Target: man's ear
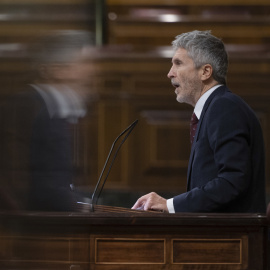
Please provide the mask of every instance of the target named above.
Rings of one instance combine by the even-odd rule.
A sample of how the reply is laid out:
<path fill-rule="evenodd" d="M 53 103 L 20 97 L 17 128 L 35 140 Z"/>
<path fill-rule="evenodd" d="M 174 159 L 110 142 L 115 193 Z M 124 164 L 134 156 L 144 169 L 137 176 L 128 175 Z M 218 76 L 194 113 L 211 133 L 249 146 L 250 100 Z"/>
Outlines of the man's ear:
<path fill-rule="evenodd" d="M 207 80 L 212 76 L 213 70 L 212 66 L 210 64 L 206 64 L 202 66 L 201 69 L 201 80 L 203 81 Z"/>

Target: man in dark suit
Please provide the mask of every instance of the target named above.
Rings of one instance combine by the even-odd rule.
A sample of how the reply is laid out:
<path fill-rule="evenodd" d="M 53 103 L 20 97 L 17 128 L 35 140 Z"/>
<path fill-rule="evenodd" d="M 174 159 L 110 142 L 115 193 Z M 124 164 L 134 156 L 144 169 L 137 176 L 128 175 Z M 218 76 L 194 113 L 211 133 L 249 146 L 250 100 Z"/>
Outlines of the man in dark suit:
<path fill-rule="evenodd" d="M 86 104 L 90 90 L 87 86 L 89 75 L 89 66 L 88 51 L 95 44 L 93 34 L 88 32 L 73 30 L 67 30 L 65 31 L 57 31 L 44 36 L 37 43 L 36 49 L 34 54 L 38 75 L 34 83 L 30 85 L 30 96 L 28 93 L 28 100 L 31 99 L 35 109 L 33 112 L 32 131 L 30 145 L 30 170 L 31 174 L 29 192 L 29 198 L 27 209 L 31 210 L 56 211 L 74 211 L 78 210 L 77 197 L 73 189 L 74 173 L 73 150 L 74 144 L 73 131 L 79 119 L 85 116 L 86 112 Z"/>
<path fill-rule="evenodd" d="M 92 34 L 84 31 L 67 30 L 53 32 L 40 38 L 33 48 L 32 53 L 36 76 L 32 84 L 27 86 L 26 90 L 19 93 L 8 100 L 7 104 L 9 119 L 8 123 L 11 128 L 5 128 L 5 134 L 8 141 L 6 153 L 11 156 L 6 161 L 10 164 L 6 168 L 7 174 L 13 190 L 12 197 L 20 209 L 40 211 L 78 211 L 77 196 L 73 190 L 74 170 L 73 163 L 73 129 L 78 120 L 86 114 L 86 102 L 89 91 L 88 87 L 89 69 L 91 65 L 89 61 L 89 52 L 94 44 L 94 38 Z"/>
<path fill-rule="evenodd" d="M 177 36 L 172 43 L 175 51 L 172 61 L 172 67 L 167 75 L 175 89 L 178 103 L 184 102 L 193 106 L 194 110 L 191 127 L 191 152 L 189 162 L 187 180 L 187 192 L 166 200 L 153 192 L 138 199 L 133 208 L 148 210 L 161 210 L 172 213 L 179 212 L 265 212 L 265 167 L 264 148 L 262 132 L 259 122 L 251 108 L 239 97 L 232 93 L 226 86 L 226 78 L 228 62 L 227 54 L 224 45 L 221 40 L 211 35 L 210 31 L 194 31 Z"/>

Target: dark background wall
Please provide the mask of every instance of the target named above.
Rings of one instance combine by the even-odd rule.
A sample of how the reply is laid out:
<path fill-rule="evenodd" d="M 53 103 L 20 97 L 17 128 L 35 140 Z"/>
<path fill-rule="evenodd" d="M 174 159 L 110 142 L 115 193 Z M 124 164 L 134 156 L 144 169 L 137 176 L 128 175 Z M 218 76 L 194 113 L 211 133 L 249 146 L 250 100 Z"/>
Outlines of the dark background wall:
<path fill-rule="evenodd" d="M 212 30 L 213 34 L 223 39 L 228 49 L 230 61 L 228 79 L 228 85 L 232 91 L 244 98 L 257 113 L 263 128 L 266 150 L 266 182 L 268 201 L 270 200 L 270 171 L 269 167 L 270 149 L 270 92 L 270 5 L 268 0 L 252 1 L 205 1 L 195 0 L 191 1 L 111 0 L 104 1 L 70 0 L 20 0 L 14 1 L 0 1 L 0 99 L 4 99 L 7 95 L 20 91 L 24 85 L 31 82 L 32 77 L 28 46 L 34 39 L 44 31 L 63 29 L 83 29 L 95 32 L 97 39 L 97 51 L 93 60 L 93 71 L 90 75 L 89 91 L 95 91 L 97 97 L 89 105 L 87 116 L 76 129 L 76 139 L 74 143 L 74 161 L 78 174 L 76 185 L 78 190 L 87 195 L 91 194 L 101 171 L 111 144 L 117 135 L 137 118 L 139 123 L 119 153 L 100 199 L 100 203 L 104 204 L 131 207 L 138 196 L 151 191 L 155 191 L 168 198 L 185 191 L 186 185 L 186 173 L 190 148 L 189 143 L 189 121 L 192 109 L 189 105 L 176 103 L 174 90 L 166 76 L 170 68 L 172 54 L 170 45 L 175 36 L 183 32 L 194 30 Z M 11 122 L 16 120 L 16 116 L 9 116 Z M 14 162 L 11 154 L 10 163 Z M 11 181 L 17 182 L 16 176 Z M 17 155 L 15 148 L 13 156 Z"/>

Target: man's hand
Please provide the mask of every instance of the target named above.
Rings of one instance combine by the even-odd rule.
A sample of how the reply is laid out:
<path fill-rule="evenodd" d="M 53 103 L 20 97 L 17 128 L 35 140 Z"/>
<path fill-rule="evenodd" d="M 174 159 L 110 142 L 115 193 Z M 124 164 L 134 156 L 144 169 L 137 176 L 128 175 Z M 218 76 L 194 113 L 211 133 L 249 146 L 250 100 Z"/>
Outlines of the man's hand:
<path fill-rule="evenodd" d="M 154 192 L 152 192 L 150 193 L 145 195 L 139 198 L 132 208 L 133 209 L 145 210 L 145 211 L 149 210 L 153 210 L 158 211 L 168 212 L 167 204 L 167 200 L 160 196 Z"/>

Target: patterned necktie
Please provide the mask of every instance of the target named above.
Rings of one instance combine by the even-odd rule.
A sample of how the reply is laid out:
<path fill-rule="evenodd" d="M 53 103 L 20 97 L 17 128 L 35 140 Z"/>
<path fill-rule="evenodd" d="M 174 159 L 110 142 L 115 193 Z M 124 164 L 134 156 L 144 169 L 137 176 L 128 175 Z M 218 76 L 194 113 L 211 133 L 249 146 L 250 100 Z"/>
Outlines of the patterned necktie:
<path fill-rule="evenodd" d="M 198 122 L 199 121 L 194 112 L 193 112 L 190 123 L 190 138 L 191 144 L 192 146 L 195 135 Z"/>

